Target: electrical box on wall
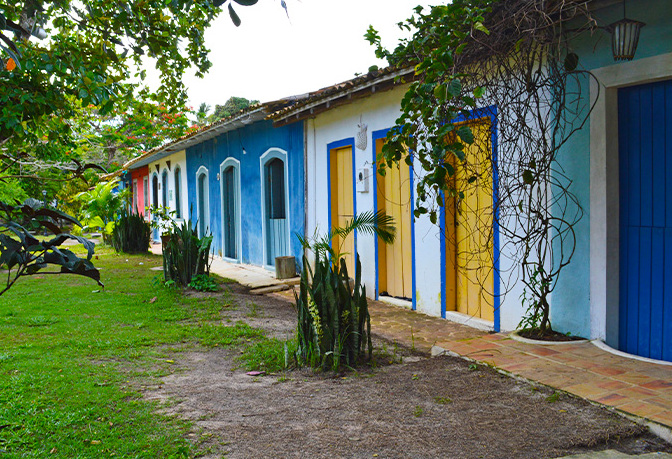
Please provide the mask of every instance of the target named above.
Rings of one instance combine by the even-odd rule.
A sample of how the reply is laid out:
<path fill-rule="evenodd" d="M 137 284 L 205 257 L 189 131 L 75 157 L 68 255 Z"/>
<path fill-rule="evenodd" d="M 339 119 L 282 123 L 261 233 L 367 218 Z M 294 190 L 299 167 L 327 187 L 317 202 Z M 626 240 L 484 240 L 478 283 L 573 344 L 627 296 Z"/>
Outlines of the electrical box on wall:
<path fill-rule="evenodd" d="M 360 193 L 369 193 L 369 168 L 362 168 L 357 170 L 356 185 L 356 191 Z"/>

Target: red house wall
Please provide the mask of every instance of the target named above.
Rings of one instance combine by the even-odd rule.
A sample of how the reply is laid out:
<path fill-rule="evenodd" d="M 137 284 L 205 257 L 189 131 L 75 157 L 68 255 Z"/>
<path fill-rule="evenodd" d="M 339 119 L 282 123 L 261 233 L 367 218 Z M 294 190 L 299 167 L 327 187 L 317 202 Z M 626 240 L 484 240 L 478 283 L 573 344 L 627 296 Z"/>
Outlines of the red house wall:
<path fill-rule="evenodd" d="M 143 167 L 139 168 L 131 171 L 131 186 L 137 179 L 137 196 L 134 196 L 132 203 L 133 207 L 137 207 L 141 215 L 145 215 L 144 199 L 145 193 L 149 191 L 144 189 L 144 179 L 146 176 L 149 182 L 149 169 L 147 165 Z"/>

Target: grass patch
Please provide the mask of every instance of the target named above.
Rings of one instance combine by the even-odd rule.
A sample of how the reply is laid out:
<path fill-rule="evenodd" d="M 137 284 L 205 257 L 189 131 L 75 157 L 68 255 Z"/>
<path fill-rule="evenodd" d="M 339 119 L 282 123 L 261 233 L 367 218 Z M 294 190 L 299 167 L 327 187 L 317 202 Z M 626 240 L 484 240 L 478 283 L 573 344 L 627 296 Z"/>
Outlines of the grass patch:
<path fill-rule="evenodd" d="M 105 288 L 101 289 L 88 279 L 77 276 L 37 276 L 22 279 L 0 300 L 0 455 L 7 458 L 52 456 L 57 457 L 192 457 L 199 447 L 187 440 L 188 423 L 156 413 L 157 404 L 143 400 L 137 388 L 174 371 L 169 359 L 176 351 L 195 346 L 246 346 L 265 341 L 262 332 L 242 323 L 221 323 L 221 313 L 232 300 L 226 293 L 210 298 L 195 298 L 153 282 L 156 272 L 148 269 L 162 264 L 160 257 L 151 255 L 118 255 L 105 248 L 97 248 L 95 263 L 100 269 Z"/>
<path fill-rule="evenodd" d="M 284 340 L 280 340 L 276 338 L 263 338 L 246 348 L 243 353 L 239 358 L 242 367 L 248 370 L 262 370 L 268 372 L 279 372 L 288 368 L 294 364 L 297 345 L 296 339 Z"/>

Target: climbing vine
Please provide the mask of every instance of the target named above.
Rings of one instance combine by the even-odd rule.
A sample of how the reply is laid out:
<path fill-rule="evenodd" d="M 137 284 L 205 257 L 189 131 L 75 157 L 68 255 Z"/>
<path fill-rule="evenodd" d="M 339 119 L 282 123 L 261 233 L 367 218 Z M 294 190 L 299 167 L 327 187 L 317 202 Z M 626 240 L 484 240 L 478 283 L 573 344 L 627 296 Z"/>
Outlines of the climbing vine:
<path fill-rule="evenodd" d="M 376 54 L 395 66 L 415 66 L 415 77 L 402 101 L 400 117 L 389 134 L 378 163 L 382 173 L 410 150 L 404 160 L 414 168 L 417 200 L 414 213 L 417 218 L 426 213 L 432 223 L 440 224 L 441 215 L 445 215 L 445 238 L 452 228 L 461 227 L 465 230 L 452 233 L 468 242 L 455 241 L 458 269 L 478 269 L 480 275 L 469 277 L 487 290 L 485 297 L 494 298 L 495 290 L 486 281 L 497 265 L 506 295 L 520 279 L 524 286 L 523 300 L 529 306 L 522 325 L 545 332 L 550 329 L 550 296 L 557 284 L 561 271 L 570 263 L 576 247 L 575 227 L 583 215 L 580 203 L 572 191 L 572 179 L 565 174 L 560 161 L 564 146 L 576 131 L 585 126 L 592 108 L 582 90 L 591 73 L 580 69 L 579 57 L 571 51 L 571 43 L 579 34 L 592 33 L 596 27 L 585 2 L 576 0 L 558 2 L 519 0 L 456 0 L 450 4 L 434 7 L 427 12 L 418 6 L 414 15 L 399 26 L 414 31 L 411 38 L 401 42 L 394 51 L 383 49 L 376 31 L 370 28 L 366 37 L 376 48 Z M 493 198 L 485 206 L 478 194 Z M 493 250 L 495 238 L 500 246 L 497 252 Z"/>

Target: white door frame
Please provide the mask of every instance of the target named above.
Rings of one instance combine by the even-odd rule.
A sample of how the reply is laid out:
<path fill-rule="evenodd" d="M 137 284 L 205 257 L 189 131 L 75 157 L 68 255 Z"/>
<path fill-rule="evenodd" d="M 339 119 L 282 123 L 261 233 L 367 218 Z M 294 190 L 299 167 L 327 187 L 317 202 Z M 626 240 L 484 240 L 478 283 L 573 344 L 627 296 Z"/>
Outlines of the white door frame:
<path fill-rule="evenodd" d="M 591 78 L 590 89 L 590 99 L 595 105 L 590 117 L 590 294 L 591 338 L 606 340 L 611 347 L 617 348 L 619 341 L 619 305 L 620 289 L 619 268 L 620 208 L 618 121 L 618 88 L 628 86 L 644 84 L 672 78 L 672 53 L 655 56 L 591 70 L 597 80 Z"/>

